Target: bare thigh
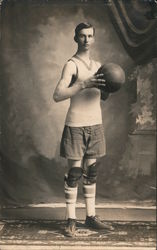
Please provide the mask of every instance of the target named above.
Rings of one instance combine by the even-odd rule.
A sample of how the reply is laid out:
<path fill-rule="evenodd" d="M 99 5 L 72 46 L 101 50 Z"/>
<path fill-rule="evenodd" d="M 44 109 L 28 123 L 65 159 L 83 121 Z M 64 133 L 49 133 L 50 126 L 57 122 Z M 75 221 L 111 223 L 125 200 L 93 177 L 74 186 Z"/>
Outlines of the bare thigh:
<path fill-rule="evenodd" d="M 74 160 L 68 159 L 68 168 L 71 169 L 73 167 L 82 167 L 82 161 L 80 160 Z"/>
<path fill-rule="evenodd" d="M 96 159 L 86 159 L 86 157 L 83 161 L 83 168 L 84 172 L 86 172 L 88 167 L 89 166 L 96 162 Z"/>
<path fill-rule="evenodd" d="M 84 158 L 83 160 L 74 160 L 68 159 L 68 170 L 69 170 L 73 167 L 81 167 L 85 170 L 88 169 L 86 168 L 96 162 L 96 159 L 88 159 Z"/>

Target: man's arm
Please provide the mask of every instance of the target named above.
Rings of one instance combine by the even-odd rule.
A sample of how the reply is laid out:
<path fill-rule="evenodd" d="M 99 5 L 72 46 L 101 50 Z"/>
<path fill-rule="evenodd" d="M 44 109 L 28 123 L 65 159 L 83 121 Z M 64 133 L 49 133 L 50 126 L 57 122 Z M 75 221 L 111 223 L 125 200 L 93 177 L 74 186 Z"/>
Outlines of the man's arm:
<path fill-rule="evenodd" d="M 63 69 L 60 81 L 58 83 L 53 95 L 53 99 L 57 102 L 67 99 L 76 94 L 82 89 L 84 88 L 83 83 L 84 82 L 79 82 L 70 87 L 69 86 L 71 82 L 72 76 L 75 75 L 76 75 L 76 65 L 71 61 L 70 61 L 66 63 Z"/>
<path fill-rule="evenodd" d="M 76 65 L 71 61 L 70 61 L 66 63 L 63 69 L 61 78 L 59 82 L 58 83 L 53 95 L 53 99 L 57 102 L 62 101 L 69 98 L 73 96 L 82 90 L 86 88 L 97 87 L 98 87 L 101 85 L 105 85 L 105 80 L 101 79 L 98 78 L 104 74 L 98 74 L 91 77 L 86 80 L 81 82 L 81 81 L 76 83 L 69 87 L 73 75 L 76 75 Z"/>

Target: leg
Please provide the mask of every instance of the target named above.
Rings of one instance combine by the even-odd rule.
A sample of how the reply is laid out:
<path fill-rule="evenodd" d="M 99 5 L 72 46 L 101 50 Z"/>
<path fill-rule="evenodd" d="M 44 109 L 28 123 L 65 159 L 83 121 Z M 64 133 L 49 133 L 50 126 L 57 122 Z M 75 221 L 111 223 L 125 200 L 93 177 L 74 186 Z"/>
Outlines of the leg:
<path fill-rule="evenodd" d="M 78 181 L 81 177 L 82 175 L 82 171 L 81 164 L 85 149 L 86 146 L 84 144 L 83 135 L 84 129 L 80 127 L 72 127 L 65 125 L 60 146 L 60 155 L 68 159 L 68 165 L 69 169 L 65 175 L 65 190 L 66 208 L 68 223 L 65 231 L 67 236 L 74 236 L 75 230 L 75 222 L 76 216 L 75 211 L 77 195 L 77 191 Z M 78 159 L 79 160 L 74 160 L 74 159 Z"/>
<path fill-rule="evenodd" d="M 68 164 L 69 170 L 67 174 L 65 174 L 65 190 L 66 208 L 66 215 L 68 219 L 68 223 L 65 231 L 67 236 L 73 237 L 75 235 L 76 221 L 76 204 L 77 196 L 78 182 L 82 175 L 81 161 L 79 160 L 68 160 Z"/>
<path fill-rule="evenodd" d="M 83 173 L 84 178 L 83 185 L 83 189 L 86 206 L 86 215 L 89 216 L 95 216 L 95 205 L 96 187 L 96 177 L 97 173 L 96 168 L 96 159 L 84 159 L 84 175 Z"/>
<path fill-rule="evenodd" d="M 96 187 L 97 170 L 96 163 L 96 159 L 86 159 L 84 162 L 85 173 L 83 174 L 84 176 L 84 183 L 83 185 L 84 195 L 86 202 L 86 223 L 85 221 L 86 226 L 87 226 L 94 229 L 100 229 L 113 230 L 112 226 L 104 225 L 106 224 L 102 223 L 98 216 L 96 216 L 95 211 L 95 205 Z"/>
<path fill-rule="evenodd" d="M 67 214 L 67 218 L 75 219 L 76 217 L 75 208 L 76 204 L 78 184 L 78 180 L 81 178 L 82 174 L 81 161 L 79 160 L 68 160 L 68 164 L 69 170 L 67 174 L 65 174 L 65 196 L 66 202 Z"/>

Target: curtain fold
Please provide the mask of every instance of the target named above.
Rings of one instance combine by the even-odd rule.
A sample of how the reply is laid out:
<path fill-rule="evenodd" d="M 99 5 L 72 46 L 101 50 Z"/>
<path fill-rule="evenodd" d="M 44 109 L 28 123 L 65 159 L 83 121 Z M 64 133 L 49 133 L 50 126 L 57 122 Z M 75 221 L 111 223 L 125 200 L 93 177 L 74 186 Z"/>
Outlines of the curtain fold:
<path fill-rule="evenodd" d="M 121 41 L 127 52 L 133 59 L 136 63 L 141 64 L 147 62 L 152 58 L 157 57 L 157 20 L 155 15 L 157 12 L 157 5 L 155 2 L 152 5 L 148 2 L 136 1 L 112 0 L 110 5 L 108 7 L 109 16 Z"/>

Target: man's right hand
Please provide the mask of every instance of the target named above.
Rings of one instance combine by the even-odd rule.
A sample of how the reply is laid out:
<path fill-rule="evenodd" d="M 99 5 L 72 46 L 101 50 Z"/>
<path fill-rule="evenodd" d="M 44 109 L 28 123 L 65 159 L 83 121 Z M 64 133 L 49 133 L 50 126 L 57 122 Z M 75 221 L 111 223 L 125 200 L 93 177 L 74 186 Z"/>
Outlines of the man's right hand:
<path fill-rule="evenodd" d="M 84 86 L 84 88 L 90 88 L 95 87 L 97 88 L 104 87 L 106 86 L 105 79 L 102 78 L 104 74 L 96 74 L 94 75 L 83 82 Z"/>

